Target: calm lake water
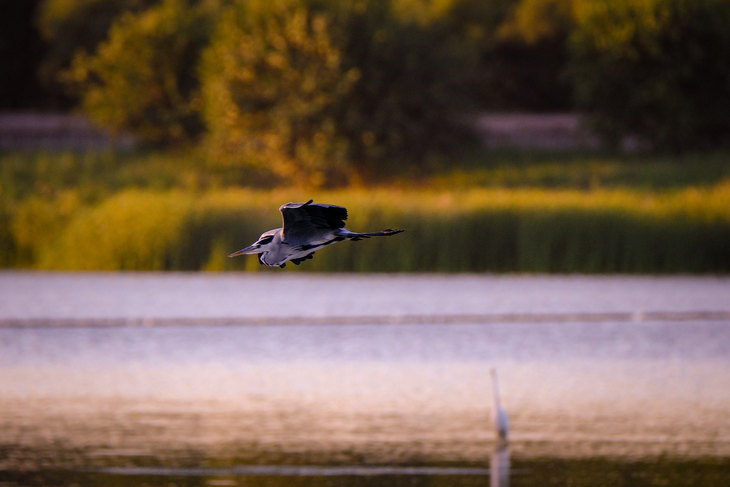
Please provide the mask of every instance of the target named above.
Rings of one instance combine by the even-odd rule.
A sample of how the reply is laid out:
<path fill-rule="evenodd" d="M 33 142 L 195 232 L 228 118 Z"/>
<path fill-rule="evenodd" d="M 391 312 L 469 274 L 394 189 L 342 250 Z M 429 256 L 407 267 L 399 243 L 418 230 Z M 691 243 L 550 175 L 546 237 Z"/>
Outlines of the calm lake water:
<path fill-rule="evenodd" d="M 425 275 L 310 275 L 302 273 L 227 274 L 87 274 L 0 272 L 0 485 L 191 485 L 303 486 L 448 485 L 730 485 L 730 279 L 714 277 L 453 276 Z M 499 371 L 502 404 L 510 416 L 509 444 L 497 442 L 490 418 L 493 400 L 489 369 Z"/>

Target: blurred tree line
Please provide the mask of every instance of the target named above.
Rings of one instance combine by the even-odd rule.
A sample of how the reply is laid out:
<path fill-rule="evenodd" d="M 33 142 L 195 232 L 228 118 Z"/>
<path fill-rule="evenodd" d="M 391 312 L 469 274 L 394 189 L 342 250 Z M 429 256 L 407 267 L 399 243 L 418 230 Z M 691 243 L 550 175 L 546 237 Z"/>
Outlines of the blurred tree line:
<path fill-rule="evenodd" d="M 715 148 L 730 143 L 730 0 L 27 0 L 2 0 L 4 32 L 0 52 L 6 71 L 3 107 L 32 106 L 31 94 L 43 94 L 44 103 L 57 106 L 80 106 L 94 119 L 110 129 L 134 133 L 143 140 L 160 145 L 201 144 L 216 164 L 247 168 L 251 177 L 294 179 L 316 185 L 338 184 L 350 178 L 354 170 L 365 175 L 398 165 L 404 169 L 428 162 L 431 155 L 469 145 L 468 115 L 482 110 L 581 111 L 609 145 L 630 135 L 656 150 L 679 151 Z M 38 88 L 28 83 L 27 73 L 36 71 Z"/>

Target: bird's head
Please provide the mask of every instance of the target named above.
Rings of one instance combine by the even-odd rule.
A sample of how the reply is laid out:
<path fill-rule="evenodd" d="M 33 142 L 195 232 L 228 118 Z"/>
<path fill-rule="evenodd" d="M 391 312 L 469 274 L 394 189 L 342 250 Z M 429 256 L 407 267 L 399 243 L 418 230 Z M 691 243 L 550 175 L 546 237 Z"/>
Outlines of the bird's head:
<path fill-rule="evenodd" d="M 251 245 L 235 252 L 231 253 L 228 257 L 235 257 L 240 255 L 255 254 L 260 254 L 269 251 L 274 244 L 275 237 L 278 230 L 271 230 L 263 234 Z"/>

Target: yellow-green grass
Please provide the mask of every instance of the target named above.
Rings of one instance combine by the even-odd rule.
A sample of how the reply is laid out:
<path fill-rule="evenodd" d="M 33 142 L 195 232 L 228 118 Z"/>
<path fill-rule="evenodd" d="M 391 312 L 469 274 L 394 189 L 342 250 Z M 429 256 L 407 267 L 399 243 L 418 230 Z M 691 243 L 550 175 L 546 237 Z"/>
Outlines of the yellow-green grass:
<path fill-rule="evenodd" d="M 255 257 L 227 259 L 226 254 L 253 241 L 263 231 L 280 225 L 279 204 L 314 199 L 345 206 L 351 211 L 348 227 L 359 232 L 399 226 L 407 232 L 393 237 L 337 245 L 317 253 L 315 259 L 290 268 L 319 271 L 602 272 L 730 272 L 730 155 L 722 153 L 675 158 L 637 155 L 558 154 L 501 151 L 480 153 L 460 161 L 444 161 L 411 178 L 407 171 L 379 175 L 380 184 L 334 190 L 256 189 L 245 171 L 215 166 L 192 153 L 0 153 L 0 267 L 51 269 L 156 269 L 261 270 Z"/>
<path fill-rule="evenodd" d="M 395 161 L 392 168 L 372 176 L 379 180 L 364 183 L 394 187 L 448 190 L 481 187 L 504 188 L 556 188 L 573 189 L 630 188 L 655 191 L 687 187 L 712 186 L 723 180 L 730 180 L 730 153 L 698 154 L 678 157 L 637 155 L 633 154 L 615 155 L 514 151 L 503 150 L 478 152 L 459 158 L 436 161 L 427 168 L 403 169 Z M 199 190 L 238 187 L 266 186 L 267 178 L 243 169 L 218 165 L 194 151 L 176 152 L 109 152 L 65 153 L 46 152 L 26 153 L 18 152 L 0 153 L 0 199 L 21 200 L 33 195 L 46 195 L 67 190 L 77 191 L 84 201 L 99 200 L 123 189 L 136 188 Z"/>
<path fill-rule="evenodd" d="M 436 191 L 425 189 L 349 189 L 332 191 L 220 189 L 197 192 L 174 190 L 125 190 L 95 204 L 77 209 L 62 228 L 40 239 L 31 252 L 30 266 L 45 269 L 165 270 L 169 269 L 262 270 L 254 256 L 227 259 L 227 254 L 254 241 L 262 231 L 280 226 L 279 204 L 289 201 L 304 201 L 309 199 L 346 206 L 350 212 L 348 227 L 355 231 L 371 231 L 386 228 L 404 228 L 407 232 L 388 238 L 375 238 L 360 242 L 345 242 L 318 252 L 313 260 L 307 261 L 298 269 L 319 271 L 496 272 L 711 272 L 722 273 L 730 271 L 730 182 L 709 187 L 684 189 L 657 193 L 618 189 L 609 190 L 472 188 L 459 191 Z"/>

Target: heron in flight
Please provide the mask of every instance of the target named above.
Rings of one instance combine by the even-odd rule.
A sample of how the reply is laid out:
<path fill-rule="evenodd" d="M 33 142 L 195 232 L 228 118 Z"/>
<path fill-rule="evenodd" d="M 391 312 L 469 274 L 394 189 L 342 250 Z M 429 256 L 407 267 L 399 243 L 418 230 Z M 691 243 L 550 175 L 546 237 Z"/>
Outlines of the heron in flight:
<path fill-rule="evenodd" d="M 326 246 L 345 240 L 356 241 L 375 236 L 389 236 L 404 231 L 400 229 L 386 229 L 380 232 L 360 233 L 351 232 L 344 227 L 348 214 L 346 208 L 340 206 L 324 204 L 314 204 L 312 199 L 305 203 L 286 203 L 279 208 L 283 218 L 283 226 L 263 233 L 254 244 L 230 254 L 229 258 L 247 254 L 258 254 L 259 263 L 267 266 L 284 268 L 289 260 L 298 266 L 303 260 L 311 259 L 316 251 Z"/>

